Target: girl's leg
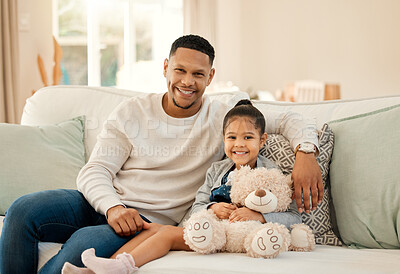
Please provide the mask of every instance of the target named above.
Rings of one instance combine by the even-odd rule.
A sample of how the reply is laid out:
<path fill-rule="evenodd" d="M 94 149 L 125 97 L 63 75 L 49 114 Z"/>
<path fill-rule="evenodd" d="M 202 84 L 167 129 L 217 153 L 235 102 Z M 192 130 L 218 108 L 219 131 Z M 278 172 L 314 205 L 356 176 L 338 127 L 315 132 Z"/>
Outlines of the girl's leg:
<path fill-rule="evenodd" d="M 167 226 L 162 226 L 157 233 L 150 237 L 130 252 L 135 261 L 135 265 L 139 267 L 151 261 L 159 258 L 167 254 L 171 250 L 177 250 L 192 251 L 185 243 L 183 236 L 183 227 Z"/>
<path fill-rule="evenodd" d="M 129 253 L 143 242 L 158 232 L 163 225 L 155 223 L 149 223 L 150 228 L 145 230 L 142 230 L 139 234 L 124 245 L 111 256 L 110 258 L 115 259 L 118 254 L 120 254 L 125 253 L 123 252 Z"/>
<path fill-rule="evenodd" d="M 115 259 L 108 259 L 96 257 L 93 249 L 87 250 L 82 254 L 82 259 L 85 265 L 91 270 L 98 274 L 105 273 L 129 273 L 137 267 L 144 265 L 146 263 L 166 255 L 171 250 L 183 250 L 190 251 L 190 248 L 185 243 L 183 237 L 183 227 L 165 226 L 161 226 L 154 234 L 147 238 L 142 236 L 141 243 L 128 254 L 118 254 Z M 150 232 L 146 234 L 149 236 Z"/>

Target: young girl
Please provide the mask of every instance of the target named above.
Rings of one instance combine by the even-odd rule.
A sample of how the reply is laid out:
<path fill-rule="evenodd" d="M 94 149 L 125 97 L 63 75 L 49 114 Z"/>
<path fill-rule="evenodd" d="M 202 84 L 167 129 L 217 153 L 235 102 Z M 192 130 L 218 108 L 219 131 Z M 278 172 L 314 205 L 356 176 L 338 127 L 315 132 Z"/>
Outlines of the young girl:
<path fill-rule="evenodd" d="M 226 114 L 223 123 L 223 137 L 225 153 L 228 158 L 224 160 L 213 163 L 207 172 L 205 184 L 197 191 L 196 199 L 192 207 L 192 213 L 205 208 L 212 209 L 220 219 L 228 219 L 232 222 L 251 220 L 257 220 L 263 223 L 267 222 L 278 222 L 289 228 L 296 223 L 301 223 L 301 217 L 297 210 L 295 200 L 291 205 L 289 210 L 285 212 L 261 214 L 245 207 L 238 208 L 232 204 L 229 197 L 230 189 L 229 181 L 231 172 L 246 165 L 252 168 L 262 167 L 271 168 L 278 168 L 273 162 L 259 155 L 259 151 L 265 143 L 267 138 L 265 131 L 265 120 L 263 114 L 247 100 L 242 100 Z M 190 251 L 183 238 L 183 228 L 152 223 L 146 224 L 144 230 L 120 249 L 109 259 L 96 257 L 94 248 L 82 252 L 82 261 L 87 268 L 79 268 L 67 262 L 64 266 L 62 273 L 113 273 L 117 274 L 132 273 L 146 263 L 165 255 L 171 250 L 183 250 Z"/>

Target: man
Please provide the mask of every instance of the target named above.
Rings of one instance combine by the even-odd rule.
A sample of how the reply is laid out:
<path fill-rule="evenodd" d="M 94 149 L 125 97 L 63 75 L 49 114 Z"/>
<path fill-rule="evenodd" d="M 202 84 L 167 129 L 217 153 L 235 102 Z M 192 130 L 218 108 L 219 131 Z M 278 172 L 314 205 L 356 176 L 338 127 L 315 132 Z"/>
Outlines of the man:
<path fill-rule="evenodd" d="M 214 77 L 215 71 L 213 67 L 214 49 L 204 38 L 194 35 L 179 37 L 172 45 L 169 58 L 164 61 L 164 75 L 167 81 L 168 92 L 164 94 L 151 94 L 129 99 L 116 108 L 106 122 L 88 162 L 82 169 L 77 180 L 78 190 L 60 190 L 39 192 L 21 197 L 10 207 L 6 215 L 0 242 L 0 273 L 34 273 L 37 267 L 38 253 L 38 241 L 49 241 L 65 243 L 59 253 L 43 266 L 39 273 L 60 273 L 62 266 L 67 261 L 75 265 L 82 266 L 80 255 L 84 250 L 94 247 L 99 257 L 109 257 L 136 234 L 147 227 L 147 222 L 176 225 L 182 220 L 194 200 L 197 189 L 203 184 L 206 171 L 212 162 L 219 160 L 223 157 L 223 147 L 220 135 L 224 114 L 241 98 L 233 95 L 227 104 L 209 98 L 203 93 Z M 292 133 L 287 135 L 294 147 L 293 139 L 300 140 L 301 145 L 296 155 L 296 161 L 293 173 L 298 207 L 302 209 L 301 194 L 308 198 L 311 192 L 313 209 L 322 198 L 322 180 L 319 168 L 312 151 L 317 144 L 315 125 L 307 125 L 298 114 L 290 113 L 269 117 L 280 122 L 270 128 L 273 132 Z M 304 205 L 307 212 L 310 208 L 309 199 L 305 199 Z"/>

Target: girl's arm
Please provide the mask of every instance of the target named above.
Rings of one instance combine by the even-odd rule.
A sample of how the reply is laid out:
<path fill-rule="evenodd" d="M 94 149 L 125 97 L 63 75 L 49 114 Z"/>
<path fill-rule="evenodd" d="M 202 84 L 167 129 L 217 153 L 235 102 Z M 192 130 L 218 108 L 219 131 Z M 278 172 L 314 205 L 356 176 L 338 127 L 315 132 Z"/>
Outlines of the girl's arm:
<path fill-rule="evenodd" d="M 284 225 L 289 229 L 294 224 L 302 223 L 301 215 L 300 214 L 297 209 L 296 202 L 297 201 L 293 200 L 288 210 L 284 212 L 275 212 L 263 214 L 263 216 L 266 222 L 270 222 L 283 224 Z"/>
<path fill-rule="evenodd" d="M 284 225 L 289 229 L 294 224 L 300 223 L 302 222 L 300 214 L 296 208 L 296 202 L 292 200 L 290 207 L 287 211 L 283 212 L 277 212 L 262 214 L 258 212 L 252 210 L 246 207 L 242 207 L 237 209 L 230 215 L 229 220 L 230 222 L 243 221 L 254 220 L 259 221 L 262 223 L 268 222 L 277 223 Z"/>
<path fill-rule="evenodd" d="M 206 177 L 204 184 L 199 188 L 196 195 L 195 202 L 193 203 L 190 215 L 202 209 L 206 209 L 210 206 L 216 202 L 210 202 L 209 198 L 211 194 L 211 191 L 215 183 L 215 181 L 218 176 L 215 171 L 215 166 L 213 163 L 210 168 L 207 170 Z"/>

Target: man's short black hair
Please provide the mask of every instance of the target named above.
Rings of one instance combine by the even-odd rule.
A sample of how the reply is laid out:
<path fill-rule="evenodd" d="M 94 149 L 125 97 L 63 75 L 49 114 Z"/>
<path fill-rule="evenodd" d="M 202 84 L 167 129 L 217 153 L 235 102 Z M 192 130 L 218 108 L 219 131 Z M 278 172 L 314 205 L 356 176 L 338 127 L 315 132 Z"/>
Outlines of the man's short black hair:
<path fill-rule="evenodd" d="M 204 38 L 200 36 L 189 34 L 191 35 L 186 35 L 179 38 L 174 41 L 171 47 L 169 57 L 173 56 L 178 48 L 180 47 L 185 48 L 196 50 L 208 55 L 209 57 L 210 62 L 211 66 L 212 66 L 214 58 L 215 58 L 215 52 L 213 46 Z"/>

